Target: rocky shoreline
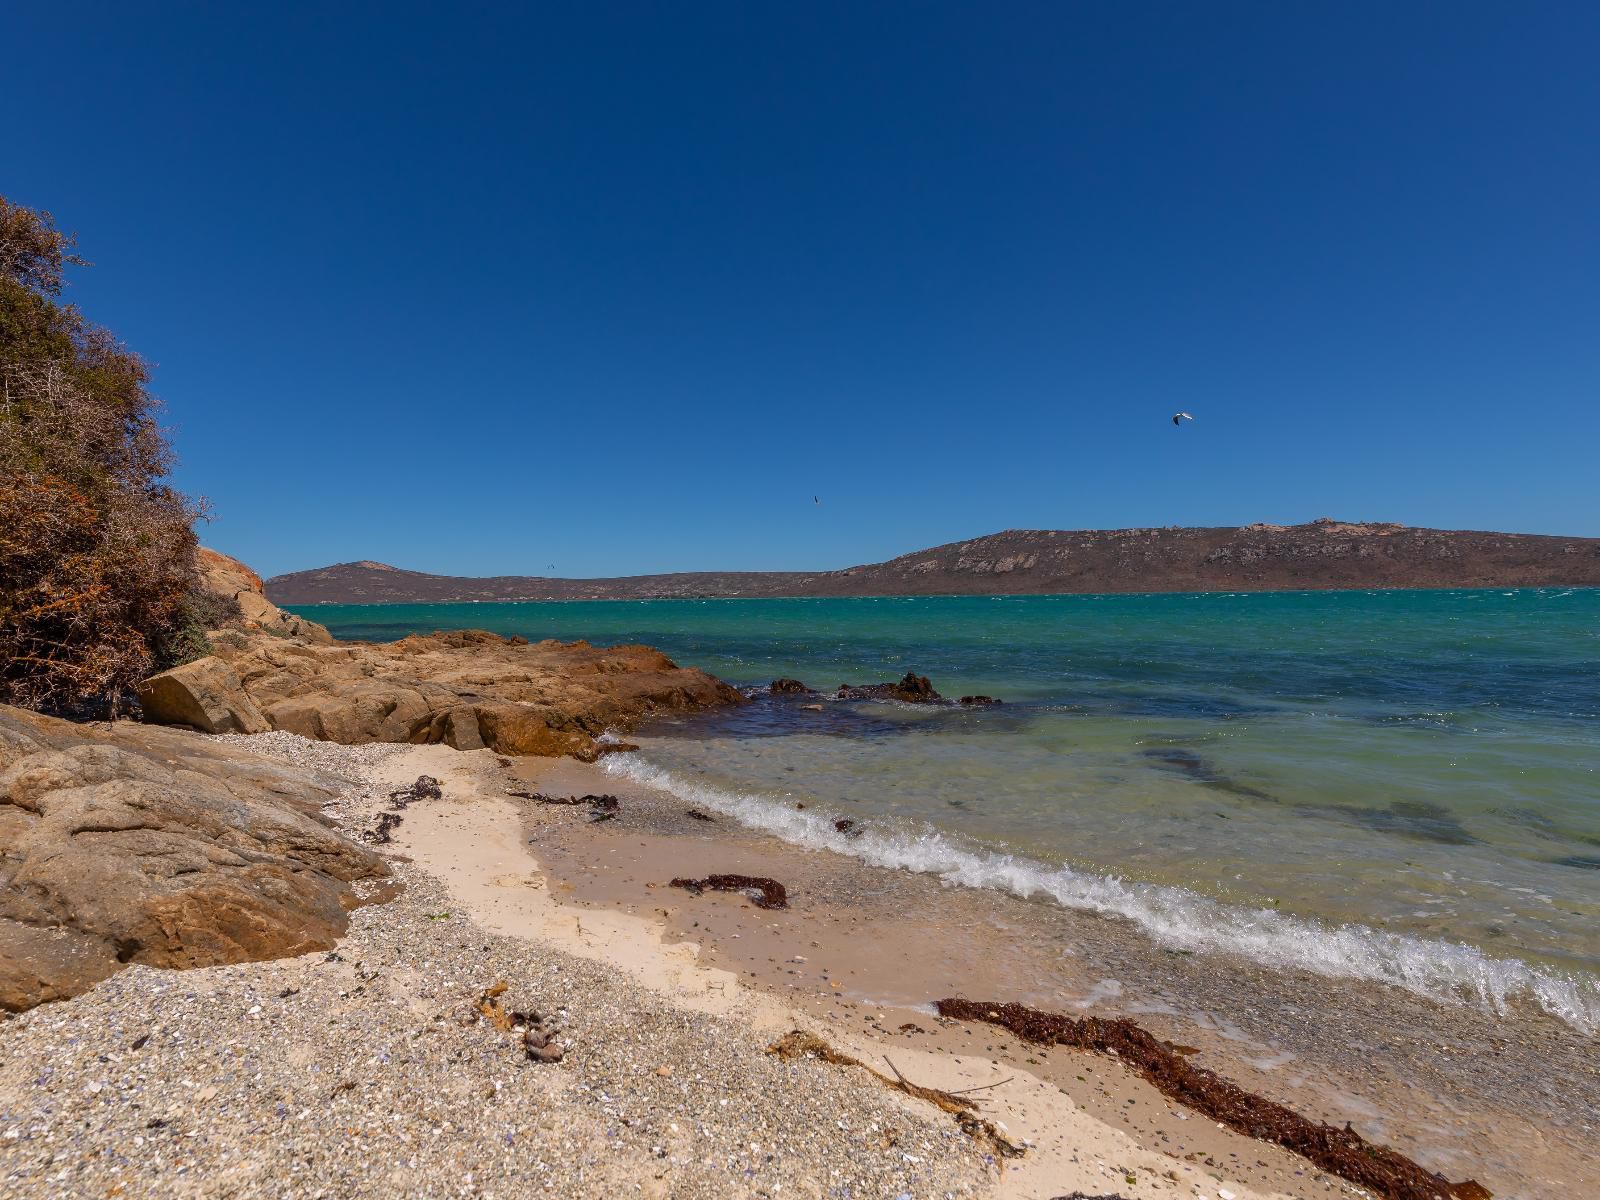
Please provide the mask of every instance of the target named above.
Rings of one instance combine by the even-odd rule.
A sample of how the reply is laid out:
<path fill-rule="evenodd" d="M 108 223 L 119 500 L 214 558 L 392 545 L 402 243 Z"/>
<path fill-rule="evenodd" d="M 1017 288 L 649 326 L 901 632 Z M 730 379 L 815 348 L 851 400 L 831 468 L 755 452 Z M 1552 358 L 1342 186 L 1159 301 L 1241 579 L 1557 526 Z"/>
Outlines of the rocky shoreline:
<path fill-rule="evenodd" d="M 973 933 L 1001 914 L 947 917 L 930 901 L 906 924 L 882 901 L 935 885 L 868 878 L 861 867 L 722 827 L 718 818 L 631 783 L 614 796 L 596 760 L 635 748 L 615 738 L 654 714 L 743 702 L 733 688 L 647 648 L 539 642 L 468 631 L 375 644 L 334 642 L 269 604 L 244 600 L 239 628 L 213 634 L 213 654 L 153 678 L 140 690 L 146 716 L 191 729 L 131 723 L 74 724 L 0 706 L 0 1009 L 10 1010 L 0 1071 L 0 1170 L 8 1195 L 574 1195 L 894 1197 L 1114 1197 L 1131 1200 L 1368 1194 L 1290 1154 L 1186 1113 L 1181 1095 L 1117 1062 L 1050 1065 L 1044 1051 L 927 1010 L 949 948 L 978 955 L 960 978 L 1014 993 L 1028 960 Z M 942 705 L 999 703 L 986 696 L 943 699 L 925 676 L 839 690 L 829 698 Z M 851 984 L 825 969 L 813 992 L 806 950 L 854 964 Z M 1174 1072 L 1192 1048 L 1136 1030 Z M 776 680 L 770 691 L 797 702 L 823 698 L 798 680 Z M 1541 1171 L 1572 1169 L 1563 1151 L 1541 1152 Z M 1481 1188 L 1440 1182 L 1458 1200 L 1483 1200 Z M 1424 1184 L 1437 1176 L 1396 1155 Z M 876 899 L 852 910 L 853 890 Z"/>
<path fill-rule="evenodd" d="M 345 1196 L 967 1196 L 984 1192 L 994 1173 L 960 1129 L 932 1109 L 814 1062 L 786 1062 L 766 1053 L 768 1032 L 740 1010 L 703 1013 L 638 984 L 620 970 L 539 941 L 489 930 L 472 920 L 435 875 L 399 857 L 388 860 L 399 896 L 357 909 L 336 948 L 281 959 L 176 971 L 136 965 L 69 1001 L 43 1005 L 6 1023 L 0 1074 L 0 1180 L 8 1197 Z M 418 752 L 396 747 L 350 748 L 270 734 L 229 740 L 320 776 L 336 771 L 348 781 L 327 806 L 331 819 L 355 837 L 383 806 L 393 777 L 377 770 Z M 537 1064 L 479 1007 L 486 992 L 504 983 L 505 1008 L 536 1008 L 558 1031 L 560 1062 Z M 466 805 L 472 800 L 451 783 L 439 804 Z M 385 885 L 372 880 L 354 885 L 368 899 Z"/>

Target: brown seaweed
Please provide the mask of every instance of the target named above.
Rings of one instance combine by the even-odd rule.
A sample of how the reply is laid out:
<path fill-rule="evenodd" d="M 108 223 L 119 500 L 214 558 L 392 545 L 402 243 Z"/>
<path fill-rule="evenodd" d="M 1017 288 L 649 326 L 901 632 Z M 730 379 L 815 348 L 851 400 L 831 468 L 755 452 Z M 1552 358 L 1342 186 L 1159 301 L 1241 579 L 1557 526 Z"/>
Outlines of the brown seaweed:
<path fill-rule="evenodd" d="M 769 909 L 784 909 L 788 907 L 786 889 L 784 885 L 769 877 L 757 877 L 735 874 L 715 874 L 699 879 L 675 878 L 670 881 L 670 886 L 687 890 L 696 896 L 707 890 L 735 891 L 746 894 L 757 907 Z"/>
<path fill-rule="evenodd" d="M 944 1018 L 992 1023 L 1007 1029 L 1024 1042 L 1059 1045 L 1117 1055 L 1162 1094 L 1242 1134 L 1286 1147 L 1319 1167 L 1392 1200 L 1489 1200 L 1491 1193 L 1475 1180 L 1453 1183 L 1390 1148 L 1368 1142 L 1347 1125 L 1343 1129 L 1310 1120 L 1283 1105 L 1247 1091 L 1210 1070 L 1190 1064 L 1182 1054 L 1129 1019 L 1075 1018 L 1009 1003 L 979 1002 L 953 998 L 935 1001 L 935 1010 Z"/>
<path fill-rule="evenodd" d="M 390 792 L 388 798 L 394 808 L 403 809 L 412 802 L 425 799 L 442 799 L 442 790 L 438 780 L 431 776 L 421 775 L 410 787 Z"/>
<path fill-rule="evenodd" d="M 376 828 L 362 834 L 363 839 L 374 844 L 386 844 L 392 842 L 392 830 L 404 821 L 400 814 L 391 812 L 379 813 Z"/>

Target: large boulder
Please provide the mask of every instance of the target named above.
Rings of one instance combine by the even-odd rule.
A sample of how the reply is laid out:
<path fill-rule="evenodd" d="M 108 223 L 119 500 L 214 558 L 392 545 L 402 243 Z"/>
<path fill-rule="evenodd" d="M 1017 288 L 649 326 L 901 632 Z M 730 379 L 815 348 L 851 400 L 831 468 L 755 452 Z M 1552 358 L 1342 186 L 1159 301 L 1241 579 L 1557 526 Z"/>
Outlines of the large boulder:
<path fill-rule="evenodd" d="M 357 901 L 351 882 L 389 874 L 383 859 L 337 834 L 317 814 L 344 782 L 208 740 L 130 723 L 91 729 L 0 706 L 0 985 L 0 1008 L 14 1011 L 77 993 L 130 962 L 181 968 L 291 955 L 333 946 Z"/>
<path fill-rule="evenodd" d="M 225 661 L 214 656 L 208 656 L 149 677 L 138 686 L 137 693 L 147 718 L 159 723 L 187 725 L 208 733 L 256 733 L 268 731 L 272 726 L 246 692 L 237 674 Z"/>

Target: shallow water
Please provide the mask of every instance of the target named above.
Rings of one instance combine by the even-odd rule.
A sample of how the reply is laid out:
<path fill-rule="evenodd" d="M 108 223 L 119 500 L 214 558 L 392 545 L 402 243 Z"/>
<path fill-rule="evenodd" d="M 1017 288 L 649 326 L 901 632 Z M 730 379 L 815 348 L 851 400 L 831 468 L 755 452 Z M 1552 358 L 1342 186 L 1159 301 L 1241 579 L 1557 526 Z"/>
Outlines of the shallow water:
<path fill-rule="evenodd" d="M 658 724 L 646 731 L 643 753 L 610 763 L 795 840 L 832 844 L 869 860 L 1129 918 L 1170 947 L 1238 952 L 1267 963 L 1390 982 L 1435 996 L 1466 996 L 1489 1008 L 1520 992 L 1577 1025 L 1593 1027 L 1600 1005 L 1600 590 L 1492 591 L 334 606 L 301 610 L 346 637 L 389 638 L 420 630 L 469 626 L 528 636 L 645 642 L 739 684 L 755 685 L 785 674 L 822 688 L 893 678 L 914 668 L 947 695 L 990 694 L 1007 703 L 982 709 L 829 702 L 816 714 L 801 699 L 764 697 L 738 711 Z M 840 815 L 857 819 L 866 833 L 846 838 L 831 827 Z"/>

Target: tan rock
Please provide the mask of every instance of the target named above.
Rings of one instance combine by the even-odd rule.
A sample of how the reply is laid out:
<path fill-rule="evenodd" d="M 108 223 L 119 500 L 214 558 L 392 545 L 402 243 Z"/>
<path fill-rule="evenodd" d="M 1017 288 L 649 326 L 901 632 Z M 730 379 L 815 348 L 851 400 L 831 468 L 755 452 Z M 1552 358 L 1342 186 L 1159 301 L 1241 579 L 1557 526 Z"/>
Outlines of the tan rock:
<path fill-rule="evenodd" d="M 200 548 L 199 559 L 202 585 L 214 593 L 234 600 L 239 606 L 242 622 L 246 628 L 257 628 L 285 636 L 302 638 L 319 644 L 332 644 L 335 640 L 325 627 L 283 610 L 265 597 L 260 577 L 242 562 L 209 548 Z"/>
<path fill-rule="evenodd" d="M 356 901 L 350 882 L 389 873 L 378 855 L 341 837 L 315 815 L 343 782 L 192 735 L 127 722 L 92 729 L 0 706 L 0 747 L 38 747 L 14 757 L 0 774 L 0 1006 L 11 1011 L 77 993 L 129 962 L 181 967 L 296 954 L 333 945 Z"/>
<path fill-rule="evenodd" d="M 226 662 L 216 656 L 208 656 L 150 677 L 140 684 L 137 693 L 147 718 L 159 723 L 188 725 L 207 733 L 255 733 L 267 731 L 271 726 L 245 691 L 237 674 Z"/>
<path fill-rule="evenodd" d="M 469 630 L 406 638 L 391 644 L 350 642 L 313 645 L 257 634 L 231 634 L 216 647 L 271 726 L 313 738 L 353 744 L 376 741 L 445 743 L 464 750 L 487 746 L 505 754 L 553 756 L 567 754 L 591 761 L 605 751 L 597 740 L 607 730 L 624 731 L 654 712 L 691 710 L 741 702 L 738 692 L 701 671 L 681 668 L 656 650 L 639 646 L 597 647 L 584 643 L 528 642 L 480 631 Z"/>

